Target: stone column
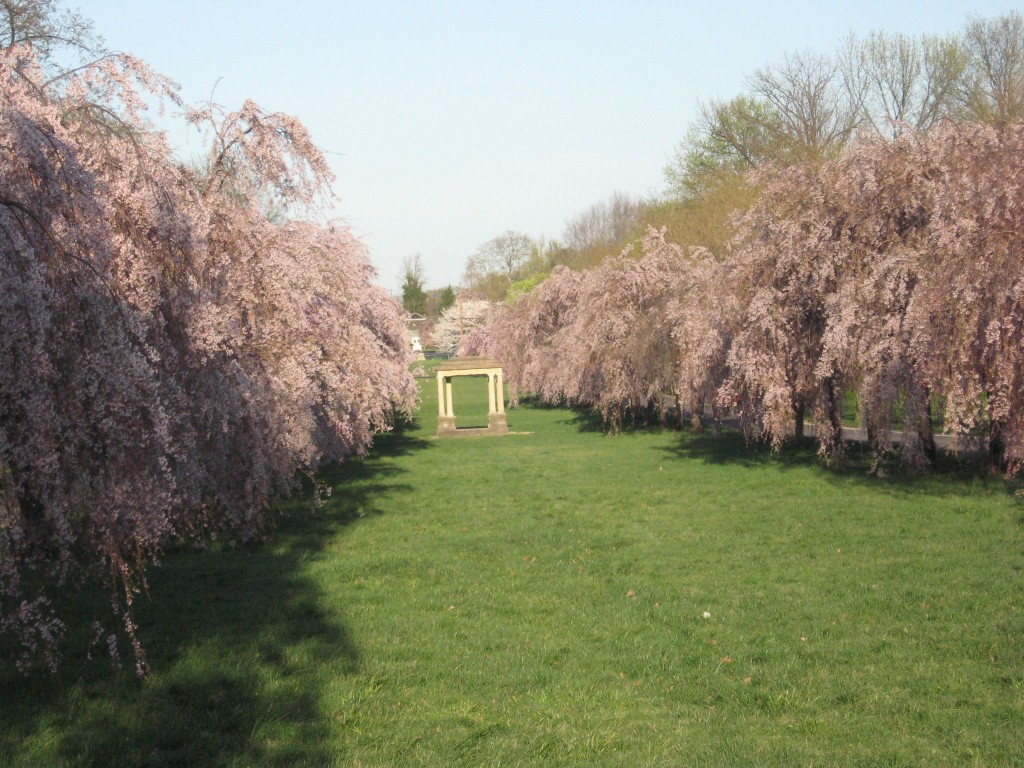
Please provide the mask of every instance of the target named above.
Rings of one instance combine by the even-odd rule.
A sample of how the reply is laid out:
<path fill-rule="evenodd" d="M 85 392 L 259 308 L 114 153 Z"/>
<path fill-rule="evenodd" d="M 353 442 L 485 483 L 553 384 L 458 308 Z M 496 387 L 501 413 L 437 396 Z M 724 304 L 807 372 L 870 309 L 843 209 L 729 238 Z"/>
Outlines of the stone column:
<path fill-rule="evenodd" d="M 489 415 L 496 413 L 495 402 L 495 374 L 487 374 L 488 389 L 488 393 Z"/>
<path fill-rule="evenodd" d="M 489 416 L 489 431 L 496 434 L 506 434 L 508 430 L 503 402 L 503 384 L 502 373 L 499 368 L 495 373 L 488 375 L 489 391 L 489 400 L 491 408 Z"/>
<path fill-rule="evenodd" d="M 438 403 L 439 409 L 437 435 L 448 434 L 453 434 L 456 430 L 456 424 L 453 412 L 451 385 L 451 379 L 443 376 L 439 370 L 437 379 L 438 383 Z"/>

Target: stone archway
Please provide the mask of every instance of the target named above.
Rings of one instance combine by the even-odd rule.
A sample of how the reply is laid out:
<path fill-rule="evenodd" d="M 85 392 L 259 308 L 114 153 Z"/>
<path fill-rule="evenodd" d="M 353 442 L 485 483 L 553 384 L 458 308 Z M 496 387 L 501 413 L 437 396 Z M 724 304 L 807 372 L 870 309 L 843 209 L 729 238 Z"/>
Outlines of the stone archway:
<path fill-rule="evenodd" d="M 500 362 L 480 357 L 466 357 L 447 361 L 437 368 L 438 402 L 439 407 L 437 436 L 445 436 L 479 434 L 504 434 L 508 432 L 504 407 L 503 373 Z M 489 412 L 488 417 L 488 427 L 457 429 L 452 394 L 452 379 L 458 376 L 478 376 L 487 378 Z"/>

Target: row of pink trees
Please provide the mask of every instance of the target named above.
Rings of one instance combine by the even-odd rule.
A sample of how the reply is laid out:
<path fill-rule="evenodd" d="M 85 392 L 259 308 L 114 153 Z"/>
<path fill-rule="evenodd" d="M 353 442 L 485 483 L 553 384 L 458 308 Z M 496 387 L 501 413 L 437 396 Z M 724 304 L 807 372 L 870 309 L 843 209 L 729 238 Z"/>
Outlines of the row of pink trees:
<path fill-rule="evenodd" d="M 1021 388 L 1020 318 L 1024 271 L 1020 238 L 1024 208 L 1024 125 L 1018 123 L 999 129 L 981 124 L 948 122 L 920 135 L 906 135 L 892 142 L 878 137 L 859 141 L 835 161 L 816 167 L 800 167 L 762 175 L 762 196 L 742 221 L 742 234 L 731 260 L 734 278 L 727 283 L 747 293 L 732 347 L 726 389 L 777 446 L 806 408 L 816 413 L 823 456 L 833 457 L 842 451 L 838 398 L 845 390 L 857 391 L 862 421 L 876 450 L 888 448 L 892 412 L 900 404 L 905 428 L 904 459 L 920 466 L 934 451 L 930 406 L 937 397 L 944 402 L 944 427 L 961 442 L 985 438 L 995 463 L 1017 463 L 1023 458 L 1024 392 Z"/>
<path fill-rule="evenodd" d="M 925 133 L 860 139 L 833 161 L 759 170 L 748 181 L 758 189 L 757 201 L 737 222 L 738 234 L 726 258 L 717 262 L 700 249 L 683 250 L 652 231 L 639 258 L 620 257 L 587 274 L 560 270 L 531 294 L 508 307 L 475 337 L 475 348 L 504 360 L 513 386 L 542 398 L 595 405 L 613 422 L 624 408 L 647 408 L 669 393 L 698 412 L 704 401 L 737 409 L 750 436 L 768 438 L 776 448 L 802 428 L 806 413 L 816 420 L 822 456 L 832 461 L 842 454 L 841 399 L 843 392 L 857 392 L 860 418 L 879 457 L 889 450 L 894 413 L 900 411 L 906 433 L 901 455 L 909 464 L 922 465 L 934 453 L 931 404 L 943 402 L 945 427 L 961 445 L 983 440 L 996 463 L 1013 468 L 1024 459 L 1024 252 L 1024 124 L 996 128 L 971 122 L 946 122 Z"/>
<path fill-rule="evenodd" d="M 691 404 L 709 393 L 706 373 L 679 367 L 684 346 L 696 365 L 717 365 L 711 359 L 720 349 L 710 352 L 704 348 L 712 330 L 700 328 L 701 338 L 678 333 L 692 322 L 689 311 L 702 301 L 702 285 L 718 267 L 707 252 L 697 248 L 688 251 L 665 241 L 662 233 L 652 231 L 644 240 L 642 258 L 633 258 L 628 251 L 587 272 L 579 272 L 560 266 L 537 288 L 497 313 L 489 324 L 477 330 L 464 344 L 464 351 L 492 356 L 504 362 L 513 400 L 522 392 L 534 393 L 547 401 L 594 405 L 614 430 L 628 414 L 650 410 L 665 412 L 665 394 L 674 393 Z"/>
<path fill-rule="evenodd" d="M 174 86 L 128 55 L 110 55 L 58 76 L 44 71 L 31 47 L 15 45 L 0 51 L 0 432 L 0 634 L 20 665 L 39 658 L 55 664 L 64 628 L 50 598 L 71 579 L 93 574 L 109 580 L 115 625 L 95 630 L 115 653 L 118 635 L 130 640 L 140 674 L 146 667 L 130 609 L 144 578 L 144 567 L 172 542 L 228 533 L 244 540 L 261 534 L 273 503 L 322 462 L 365 451 L 375 431 L 388 428 L 396 412 L 411 409 L 414 399 L 400 309 L 376 286 L 364 246 L 343 226 L 301 220 L 329 190 L 331 172 L 299 121 L 246 103 L 237 113 L 189 109 L 188 119 L 207 130 L 213 142 L 206 163 L 186 168 L 143 117 L 147 98 L 178 103 Z"/>

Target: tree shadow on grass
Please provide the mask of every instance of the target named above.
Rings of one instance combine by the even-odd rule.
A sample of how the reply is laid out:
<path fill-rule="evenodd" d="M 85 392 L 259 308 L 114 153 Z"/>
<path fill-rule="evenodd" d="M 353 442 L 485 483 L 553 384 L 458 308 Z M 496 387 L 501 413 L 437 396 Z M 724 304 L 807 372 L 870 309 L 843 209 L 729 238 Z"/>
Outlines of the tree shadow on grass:
<path fill-rule="evenodd" d="M 728 464 L 742 467 L 772 469 L 782 472 L 811 468 L 835 483 L 855 483 L 869 485 L 895 495 L 930 493 L 936 495 L 946 495 L 955 487 L 952 483 L 972 483 L 993 491 L 1012 494 L 1015 489 L 1012 483 L 987 472 L 982 458 L 971 456 L 962 458 L 941 452 L 932 466 L 923 471 L 914 471 L 901 465 L 897 457 L 891 457 L 883 464 L 884 476 L 868 474 L 875 458 L 866 445 L 848 441 L 841 463 L 833 466 L 826 465 L 817 453 L 818 443 L 812 438 L 803 438 L 800 442 L 787 445 L 779 452 L 775 453 L 767 443 L 746 441 L 741 431 L 728 429 L 716 436 L 709 431 L 699 433 L 684 431 L 673 445 L 659 449 L 676 458 L 701 461 L 708 464 Z"/>
<path fill-rule="evenodd" d="M 325 468 L 320 478 L 335 489 L 323 505 L 314 509 L 310 495 L 285 504 L 285 514 L 267 541 L 247 547 L 218 541 L 205 550 L 183 548 L 167 555 L 161 565 L 148 569 L 149 589 L 135 601 L 135 616 L 152 674 L 142 682 L 133 675 L 129 649 L 122 648 L 123 669 L 112 669 L 104 648 L 94 648 L 92 661 L 84 659 L 90 618 L 103 614 L 104 590 L 87 584 L 66 595 L 69 625 L 78 627 L 69 640 L 68 658 L 56 677 L 40 672 L 24 677 L 9 671 L 0 672 L 0 695 L 4 713 L 0 721 L 0 766 L 322 766 L 337 758 L 328 749 L 334 733 L 321 699 L 332 680 L 359 672 L 360 653 L 344 622 L 345 594 L 331 594 L 306 571 L 307 563 L 333 555 L 324 552 L 340 530 L 367 515 L 387 513 L 380 501 L 384 494 L 409 489 L 399 479 L 405 471 L 385 458 L 420 450 L 431 444 L 399 432 L 383 438 L 368 457 Z"/>
<path fill-rule="evenodd" d="M 583 433 L 596 433 L 612 435 L 620 433 L 624 434 L 637 433 L 659 432 L 671 428 L 667 419 L 651 412 L 627 413 L 623 418 L 617 429 L 613 429 L 596 408 L 585 406 L 548 406 L 531 403 L 531 407 L 542 409 L 568 410 L 568 418 L 561 420 Z"/>
<path fill-rule="evenodd" d="M 680 439 L 670 446 L 660 449 L 675 457 L 702 461 L 709 464 L 729 464 L 747 467 L 774 467 L 780 470 L 806 466 L 817 463 L 816 449 L 813 443 L 805 440 L 798 445 L 791 445 L 779 453 L 774 453 L 766 443 L 748 442 L 740 431 L 726 429 L 716 436 L 711 430 L 701 432 L 685 431 L 680 434 Z"/>

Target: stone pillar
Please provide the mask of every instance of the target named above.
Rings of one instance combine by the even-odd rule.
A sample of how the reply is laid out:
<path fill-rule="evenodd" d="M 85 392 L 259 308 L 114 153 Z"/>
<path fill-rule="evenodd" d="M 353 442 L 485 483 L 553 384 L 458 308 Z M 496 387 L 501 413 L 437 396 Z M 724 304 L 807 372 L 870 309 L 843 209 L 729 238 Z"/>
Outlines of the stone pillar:
<path fill-rule="evenodd" d="M 453 412 L 451 385 L 451 380 L 438 372 L 438 403 L 439 409 L 437 435 L 454 433 L 456 430 L 456 423 Z"/>
<path fill-rule="evenodd" d="M 489 398 L 491 409 L 489 416 L 488 430 L 497 434 L 504 434 L 508 432 L 506 417 L 504 412 L 503 397 L 503 383 L 502 374 L 500 368 L 496 373 L 488 376 L 489 388 Z"/>
<path fill-rule="evenodd" d="M 496 413 L 495 402 L 495 376 L 492 374 L 487 374 L 488 390 L 488 397 L 489 415 Z"/>

